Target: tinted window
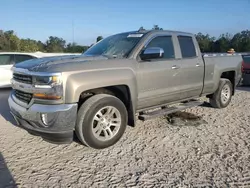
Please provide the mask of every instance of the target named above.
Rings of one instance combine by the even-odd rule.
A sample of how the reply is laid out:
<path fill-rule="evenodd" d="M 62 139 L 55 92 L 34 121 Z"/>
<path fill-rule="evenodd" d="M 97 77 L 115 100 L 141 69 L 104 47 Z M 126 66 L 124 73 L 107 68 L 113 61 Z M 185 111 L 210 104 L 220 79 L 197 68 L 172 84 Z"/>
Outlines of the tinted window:
<path fill-rule="evenodd" d="M 164 58 L 175 58 L 174 49 L 173 45 L 172 38 L 171 36 L 159 36 L 161 37 L 157 37 L 152 40 L 147 46 L 148 47 L 159 47 L 163 49 L 164 51 Z"/>
<path fill-rule="evenodd" d="M 11 55 L 0 55 L 0 65 L 8 65 L 12 64 L 11 61 Z"/>
<path fill-rule="evenodd" d="M 35 58 L 34 57 L 27 55 L 15 55 L 15 63 L 17 63 L 31 59 Z"/>
<path fill-rule="evenodd" d="M 246 63 L 250 64 L 250 55 L 243 55 L 243 59 L 244 63 Z"/>
<path fill-rule="evenodd" d="M 182 55 L 183 58 L 186 58 L 198 56 L 196 54 L 196 52 L 195 48 L 192 37 L 182 36 L 178 36 L 178 40 L 179 42 Z"/>

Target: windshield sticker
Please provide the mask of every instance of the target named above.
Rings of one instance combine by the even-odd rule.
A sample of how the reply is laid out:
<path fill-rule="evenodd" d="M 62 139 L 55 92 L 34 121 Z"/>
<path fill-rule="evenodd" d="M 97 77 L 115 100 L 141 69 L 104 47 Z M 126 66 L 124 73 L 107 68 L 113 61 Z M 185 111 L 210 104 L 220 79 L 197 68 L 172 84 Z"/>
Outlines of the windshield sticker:
<path fill-rule="evenodd" d="M 144 35 L 142 34 L 130 34 L 126 37 L 130 38 L 128 37 L 138 37 L 136 38 L 141 37 Z"/>

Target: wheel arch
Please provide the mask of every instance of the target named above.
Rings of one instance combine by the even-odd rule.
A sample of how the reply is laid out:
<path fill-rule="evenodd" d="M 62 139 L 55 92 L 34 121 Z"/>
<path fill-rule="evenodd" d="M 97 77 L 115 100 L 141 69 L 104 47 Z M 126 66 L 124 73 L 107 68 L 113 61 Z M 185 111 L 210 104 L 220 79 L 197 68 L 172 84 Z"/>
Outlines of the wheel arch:
<path fill-rule="evenodd" d="M 82 92 L 81 93 L 78 100 L 78 108 L 89 98 L 92 96 L 99 94 L 107 94 L 112 95 L 120 99 L 124 104 L 127 110 L 128 114 L 128 125 L 133 126 L 135 126 L 135 112 L 131 94 L 131 90 L 130 90 L 129 86 L 125 85 L 112 85 L 114 86 L 109 86 L 97 88 L 90 89 Z"/>
<path fill-rule="evenodd" d="M 222 72 L 220 78 L 224 78 L 230 80 L 230 81 L 232 85 L 233 91 L 232 90 L 232 95 L 236 94 L 235 93 L 236 85 L 235 81 L 236 79 L 235 80 L 236 72 L 235 70 L 227 70 L 229 71 Z"/>

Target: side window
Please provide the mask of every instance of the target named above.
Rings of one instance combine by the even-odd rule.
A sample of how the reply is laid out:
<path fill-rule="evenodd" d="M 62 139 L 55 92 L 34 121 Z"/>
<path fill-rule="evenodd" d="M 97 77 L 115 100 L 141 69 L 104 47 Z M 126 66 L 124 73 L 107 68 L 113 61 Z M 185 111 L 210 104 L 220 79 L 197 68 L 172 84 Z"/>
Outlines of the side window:
<path fill-rule="evenodd" d="M 163 49 L 164 51 L 164 58 L 168 58 L 167 59 L 171 58 L 175 58 L 174 48 L 172 40 L 172 37 L 170 36 L 161 36 L 157 37 L 151 40 L 149 44 L 148 43 L 147 47 L 159 47 Z"/>
<path fill-rule="evenodd" d="M 4 55 L 0 55 L 0 65 L 11 65 L 12 63 L 11 59 L 11 55 L 6 55 L 8 54 Z"/>
<path fill-rule="evenodd" d="M 195 48 L 192 37 L 184 36 L 178 36 L 178 39 L 181 51 L 182 57 L 185 58 L 195 57 L 197 56 Z"/>
<path fill-rule="evenodd" d="M 34 57 L 27 55 L 15 55 L 15 63 L 19 63 L 23 61 L 30 60 L 28 59 L 33 59 Z"/>

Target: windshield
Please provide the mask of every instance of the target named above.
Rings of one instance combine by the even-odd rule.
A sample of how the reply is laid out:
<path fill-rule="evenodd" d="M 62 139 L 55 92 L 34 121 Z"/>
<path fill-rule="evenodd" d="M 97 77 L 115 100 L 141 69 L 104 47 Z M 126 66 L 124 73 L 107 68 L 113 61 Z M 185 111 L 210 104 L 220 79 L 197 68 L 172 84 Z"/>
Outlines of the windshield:
<path fill-rule="evenodd" d="M 243 59 L 244 63 L 250 64 L 250 55 L 247 55 L 243 56 Z"/>
<path fill-rule="evenodd" d="M 136 33 L 121 33 L 123 34 L 119 34 L 108 37 L 102 40 L 93 46 L 84 53 L 83 54 L 83 55 L 94 56 L 102 55 L 106 56 L 111 57 L 123 58 L 128 56 L 128 55 L 133 49 L 136 45 L 141 39 L 143 35 L 144 34 Z"/>

